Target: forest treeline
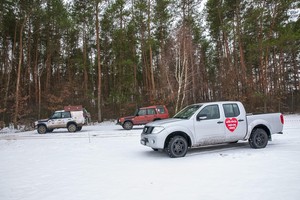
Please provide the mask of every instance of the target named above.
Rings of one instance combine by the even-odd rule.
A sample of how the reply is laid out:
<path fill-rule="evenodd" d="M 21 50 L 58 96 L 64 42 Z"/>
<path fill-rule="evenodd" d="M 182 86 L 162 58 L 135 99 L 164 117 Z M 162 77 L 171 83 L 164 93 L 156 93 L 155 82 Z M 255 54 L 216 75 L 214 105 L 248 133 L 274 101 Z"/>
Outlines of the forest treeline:
<path fill-rule="evenodd" d="M 300 48 L 300 25 L 299 14 L 300 2 L 295 0 L 208 0 L 204 2 L 197 0 L 77 0 L 70 1 L 56 0 L 0 0 L 0 121 L 5 123 L 14 122 L 14 124 L 30 122 L 35 119 L 47 117 L 53 110 L 62 109 L 64 105 L 84 105 L 92 115 L 94 121 L 116 118 L 121 115 L 133 113 L 136 107 L 154 104 L 166 104 L 172 113 L 191 103 L 222 100 L 241 100 L 249 112 L 294 112 L 300 110 L 299 98 Z"/>

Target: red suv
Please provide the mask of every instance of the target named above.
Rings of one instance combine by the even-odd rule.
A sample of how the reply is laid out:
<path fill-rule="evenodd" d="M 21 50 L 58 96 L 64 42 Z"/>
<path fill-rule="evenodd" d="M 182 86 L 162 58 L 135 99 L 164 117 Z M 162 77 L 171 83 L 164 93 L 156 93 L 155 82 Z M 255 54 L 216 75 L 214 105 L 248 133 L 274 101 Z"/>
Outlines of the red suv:
<path fill-rule="evenodd" d="M 167 109 L 166 106 L 162 105 L 158 105 L 156 106 L 143 107 L 138 109 L 137 109 L 134 115 L 120 118 L 117 120 L 117 124 L 121 125 L 124 129 L 128 130 L 132 129 L 133 125 L 142 125 L 147 124 L 147 123 L 152 121 L 164 119 L 169 118 L 169 114 Z"/>

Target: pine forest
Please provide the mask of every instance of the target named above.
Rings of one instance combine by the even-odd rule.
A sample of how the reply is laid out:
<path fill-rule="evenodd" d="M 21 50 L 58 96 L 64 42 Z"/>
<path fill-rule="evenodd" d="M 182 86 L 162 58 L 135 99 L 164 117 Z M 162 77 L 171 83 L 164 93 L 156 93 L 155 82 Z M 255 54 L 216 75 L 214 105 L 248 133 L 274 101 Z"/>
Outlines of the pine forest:
<path fill-rule="evenodd" d="M 237 100 L 246 105 L 247 112 L 257 113 L 276 112 L 291 113 L 300 112 L 300 1 L 296 0 L 67 0 L 0 0 L 0 124 L 29 124 L 38 119 L 49 117 L 53 111 L 62 109 L 66 105 L 83 105 L 91 114 L 93 121 L 98 122 L 110 119 L 115 119 L 125 114 L 132 114 L 137 107 L 152 105 L 166 105 L 172 115 L 189 104 L 212 101 Z"/>

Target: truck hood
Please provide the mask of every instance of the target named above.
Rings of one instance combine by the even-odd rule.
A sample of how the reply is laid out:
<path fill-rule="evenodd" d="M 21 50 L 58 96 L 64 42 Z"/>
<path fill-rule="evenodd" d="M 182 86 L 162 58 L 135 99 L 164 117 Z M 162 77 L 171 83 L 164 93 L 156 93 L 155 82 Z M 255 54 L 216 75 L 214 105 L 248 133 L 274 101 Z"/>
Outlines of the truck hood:
<path fill-rule="evenodd" d="M 46 122 L 50 119 L 40 119 L 34 122 L 35 127 L 36 126 L 40 123 Z"/>
<path fill-rule="evenodd" d="M 127 120 L 131 120 L 136 116 L 125 116 L 127 117 L 122 117 L 118 118 L 117 123 L 118 124 L 122 124 Z"/>
<path fill-rule="evenodd" d="M 134 118 L 136 116 L 127 116 L 125 117 L 121 117 L 126 120 Z"/>
<path fill-rule="evenodd" d="M 38 122 L 46 122 L 50 119 L 39 119 Z"/>
<path fill-rule="evenodd" d="M 148 123 L 147 126 L 164 126 L 164 127 L 169 125 L 175 123 L 186 120 L 186 119 L 173 118 L 169 118 L 167 119 L 159 120 L 152 122 Z"/>

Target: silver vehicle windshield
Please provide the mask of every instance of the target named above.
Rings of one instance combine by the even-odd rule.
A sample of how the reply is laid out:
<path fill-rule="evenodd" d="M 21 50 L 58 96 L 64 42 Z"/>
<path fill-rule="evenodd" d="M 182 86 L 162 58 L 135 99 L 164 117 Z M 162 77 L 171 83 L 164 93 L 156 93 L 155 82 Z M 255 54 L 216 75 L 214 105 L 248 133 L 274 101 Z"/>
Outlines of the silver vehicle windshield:
<path fill-rule="evenodd" d="M 198 105 L 191 105 L 186 107 L 176 114 L 173 118 L 185 119 L 189 119 L 202 105 L 200 104 L 196 104 Z"/>

